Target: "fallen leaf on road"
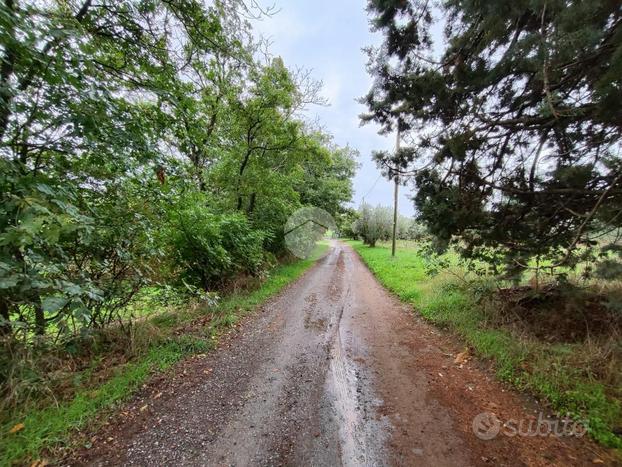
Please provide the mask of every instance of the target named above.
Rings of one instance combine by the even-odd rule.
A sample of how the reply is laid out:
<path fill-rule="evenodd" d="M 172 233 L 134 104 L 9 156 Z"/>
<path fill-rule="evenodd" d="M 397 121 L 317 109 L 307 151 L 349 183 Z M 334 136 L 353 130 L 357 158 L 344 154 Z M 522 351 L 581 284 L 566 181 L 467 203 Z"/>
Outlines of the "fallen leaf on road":
<path fill-rule="evenodd" d="M 35 461 L 31 463 L 31 467 L 44 467 L 48 465 L 48 461 L 41 459 L 37 460 L 35 460 Z"/>
<path fill-rule="evenodd" d="M 139 412 L 144 412 L 148 407 L 148 405 L 146 405 L 142 406 L 139 410 L 141 411 Z"/>
<path fill-rule="evenodd" d="M 469 350 L 467 349 L 464 351 L 459 353 L 454 360 L 454 364 L 461 364 L 465 363 L 468 359 L 469 355 Z"/>

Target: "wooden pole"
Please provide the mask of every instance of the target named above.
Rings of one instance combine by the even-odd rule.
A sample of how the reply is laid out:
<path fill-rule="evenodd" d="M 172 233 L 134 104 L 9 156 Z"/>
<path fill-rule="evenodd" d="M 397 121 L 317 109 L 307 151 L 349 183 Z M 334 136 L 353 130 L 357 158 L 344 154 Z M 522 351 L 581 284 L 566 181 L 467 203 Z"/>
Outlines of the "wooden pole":
<path fill-rule="evenodd" d="M 394 205 L 393 220 L 392 243 L 392 257 L 395 257 L 396 249 L 396 232 L 397 228 L 398 208 L 398 195 L 399 179 L 399 175 L 396 168 L 394 176 Z M 400 132 L 399 123 L 398 124 L 396 142 L 396 155 L 399 151 L 400 147 L 400 140 L 401 136 Z"/>

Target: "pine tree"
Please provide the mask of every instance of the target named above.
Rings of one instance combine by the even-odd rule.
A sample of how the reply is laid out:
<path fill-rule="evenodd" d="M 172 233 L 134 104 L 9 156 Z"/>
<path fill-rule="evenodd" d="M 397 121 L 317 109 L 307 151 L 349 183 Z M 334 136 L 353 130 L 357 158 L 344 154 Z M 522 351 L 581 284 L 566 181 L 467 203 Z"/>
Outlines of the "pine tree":
<path fill-rule="evenodd" d="M 489 258 L 503 258 L 511 270 L 521 271 L 531 257 L 548 257 L 556 264 L 572 265 L 603 236 L 622 227 L 622 163 L 620 154 L 622 116 L 622 5 L 616 0 L 574 0 L 489 1 L 445 0 L 436 11 L 427 1 L 372 0 L 368 3 L 374 27 L 385 35 L 382 47 L 369 49 L 369 70 L 375 79 L 372 89 L 363 99 L 369 110 L 362 120 L 378 122 L 385 131 L 392 131 L 397 123 L 412 138 L 412 146 L 396 155 L 377 153 L 378 162 L 414 174 L 417 191 L 415 201 L 420 217 L 443 246 L 458 237 L 466 255 Z M 437 17 L 445 18 L 444 44 L 432 44 L 433 28 Z M 442 54 L 434 53 L 442 45 Z"/>

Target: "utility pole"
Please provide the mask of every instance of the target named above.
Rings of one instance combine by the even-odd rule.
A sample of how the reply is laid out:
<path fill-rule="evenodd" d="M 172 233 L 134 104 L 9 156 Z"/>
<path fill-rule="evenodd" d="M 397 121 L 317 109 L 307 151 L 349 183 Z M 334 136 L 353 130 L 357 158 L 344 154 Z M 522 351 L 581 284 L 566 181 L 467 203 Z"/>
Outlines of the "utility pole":
<path fill-rule="evenodd" d="M 399 178 L 399 174 L 396 167 L 394 177 L 394 205 L 393 220 L 392 243 L 392 257 L 395 257 L 396 247 L 396 235 L 398 212 L 398 194 Z M 399 152 L 400 146 L 401 133 L 400 132 L 399 122 L 398 120 L 396 143 L 396 149 L 395 147 L 396 154 Z"/>

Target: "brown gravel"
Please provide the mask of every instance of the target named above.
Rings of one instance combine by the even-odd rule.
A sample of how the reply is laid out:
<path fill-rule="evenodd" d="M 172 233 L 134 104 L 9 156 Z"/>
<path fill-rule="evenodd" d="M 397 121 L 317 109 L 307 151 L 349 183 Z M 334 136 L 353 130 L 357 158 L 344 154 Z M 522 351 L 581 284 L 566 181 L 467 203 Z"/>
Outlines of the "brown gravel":
<path fill-rule="evenodd" d="M 501 434 L 488 442 L 475 436 L 472 429 L 473 416 L 489 411 L 501 420 L 531 420 L 541 409 L 532 401 L 513 392 L 494 380 L 488 370 L 459 348 L 453 339 L 430 327 L 383 289 L 349 247 L 336 242 L 330 252 L 303 276 L 222 341 L 217 351 L 182 362 L 173 372 L 154 379 L 98 432 L 83 434 L 93 444 L 66 461 L 71 465 L 415 465 L 419 466 L 516 465 L 614 465 L 612 457 L 586 438 L 510 437 Z"/>

